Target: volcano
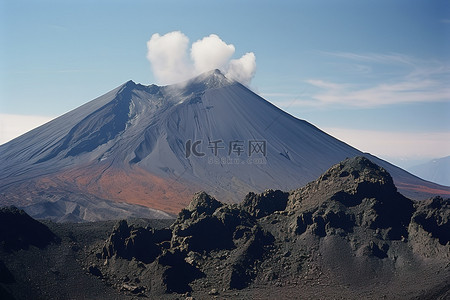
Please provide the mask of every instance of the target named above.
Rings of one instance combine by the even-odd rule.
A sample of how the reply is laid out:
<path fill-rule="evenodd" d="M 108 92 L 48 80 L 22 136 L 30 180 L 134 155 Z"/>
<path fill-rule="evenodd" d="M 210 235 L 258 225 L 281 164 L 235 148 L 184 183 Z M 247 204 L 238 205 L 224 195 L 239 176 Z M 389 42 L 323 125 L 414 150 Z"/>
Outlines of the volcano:
<path fill-rule="evenodd" d="M 450 188 L 425 181 L 379 158 L 366 154 L 331 136 L 306 121 L 298 119 L 281 110 L 236 81 L 228 79 L 217 69 L 179 84 L 164 86 L 151 85 L 146 86 L 130 81 L 103 95 L 5 144 L 0 146 L 0 204 L 21 206 L 33 217 L 48 217 L 58 220 L 94 220 L 132 216 L 171 217 L 166 213 L 176 213 L 188 203 L 195 192 L 202 190 L 227 202 L 237 201 L 250 191 L 260 192 L 266 189 L 288 190 L 300 187 L 316 178 L 331 166 L 346 158 L 363 155 L 384 168 L 391 174 L 399 191 L 410 198 L 420 200 L 435 195 L 450 195 Z"/>

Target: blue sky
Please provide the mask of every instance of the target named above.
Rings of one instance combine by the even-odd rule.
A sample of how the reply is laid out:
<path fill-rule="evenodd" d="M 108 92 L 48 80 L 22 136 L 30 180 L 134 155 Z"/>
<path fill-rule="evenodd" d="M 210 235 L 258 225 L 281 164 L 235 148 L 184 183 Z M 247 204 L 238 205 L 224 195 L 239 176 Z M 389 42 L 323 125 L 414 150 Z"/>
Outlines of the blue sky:
<path fill-rule="evenodd" d="M 405 167 L 424 160 L 450 155 L 450 87 L 450 32 L 450 1 L 363 1 L 100 1 L 10 1 L 0 0 L 0 143 L 51 118 L 65 113 L 131 79 L 142 84 L 158 83 L 147 58 L 147 42 L 155 32 L 161 35 L 174 31 L 181 31 L 192 43 L 214 33 L 224 41 L 235 46 L 233 58 L 237 59 L 249 51 L 256 55 L 256 73 L 250 86 L 258 94 L 297 117 L 308 121 L 363 151 L 367 151 Z"/>

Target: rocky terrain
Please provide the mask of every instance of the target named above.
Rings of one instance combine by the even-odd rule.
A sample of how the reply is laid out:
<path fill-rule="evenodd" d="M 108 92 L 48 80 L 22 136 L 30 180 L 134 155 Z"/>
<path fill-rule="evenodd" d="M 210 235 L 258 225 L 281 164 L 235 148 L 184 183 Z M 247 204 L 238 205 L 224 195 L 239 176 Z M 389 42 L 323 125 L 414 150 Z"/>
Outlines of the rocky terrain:
<path fill-rule="evenodd" d="M 268 190 L 260 194 L 249 193 L 240 204 L 225 204 L 202 192 L 196 193 L 188 206 L 179 213 L 176 221 L 160 220 L 129 220 L 76 224 L 39 223 L 39 231 L 51 233 L 45 245 L 35 245 L 26 237 L 17 239 L 30 246 L 10 247 L 16 243 L 2 233 L 0 272 L 2 299 L 40 299 L 130 299 L 138 297 L 156 299 L 300 299 L 448 299 L 450 295 L 450 200 L 437 197 L 416 203 L 398 192 L 389 173 L 364 157 L 355 157 L 336 164 L 314 181 L 301 188 L 287 192 Z M 1 211 L 22 216 L 22 212 L 9 208 Z M 10 228 L 15 228 L 16 220 L 9 220 Z"/>

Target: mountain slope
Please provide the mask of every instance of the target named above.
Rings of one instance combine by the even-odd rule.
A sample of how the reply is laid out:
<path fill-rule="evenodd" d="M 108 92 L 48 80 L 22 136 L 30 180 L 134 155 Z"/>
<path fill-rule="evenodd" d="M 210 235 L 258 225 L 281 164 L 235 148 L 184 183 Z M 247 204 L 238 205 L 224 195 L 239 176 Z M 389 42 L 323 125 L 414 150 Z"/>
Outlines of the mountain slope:
<path fill-rule="evenodd" d="M 450 156 L 432 160 L 426 163 L 419 165 L 408 168 L 410 172 L 427 180 L 443 185 L 450 186 Z"/>
<path fill-rule="evenodd" d="M 225 201 L 237 201 L 249 191 L 259 192 L 267 188 L 290 189 L 306 184 L 334 164 L 346 158 L 363 154 L 356 149 L 330 136 L 307 122 L 296 118 L 282 111 L 237 82 L 231 81 L 215 70 L 180 84 L 161 87 L 155 85 L 145 86 L 130 81 L 108 93 L 0 147 L 0 182 L 1 203 L 18 205 L 25 207 L 39 203 L 53 203 L 66 200 L 63 195 L 68 193 L 76 203 L 78 197 L 88 198 L 92 206 L 98 199 L 142 205 L 169 212 L 177 212 L 187 203 L 194 192 L 202 189 Z M 371 160 L 387 169 L 392 175 L 401 192 L 413 198 L 422 199 L 434 194 L 449 195 L 450 189 L 424 181 L 378 158 L 368 155 Z"/>

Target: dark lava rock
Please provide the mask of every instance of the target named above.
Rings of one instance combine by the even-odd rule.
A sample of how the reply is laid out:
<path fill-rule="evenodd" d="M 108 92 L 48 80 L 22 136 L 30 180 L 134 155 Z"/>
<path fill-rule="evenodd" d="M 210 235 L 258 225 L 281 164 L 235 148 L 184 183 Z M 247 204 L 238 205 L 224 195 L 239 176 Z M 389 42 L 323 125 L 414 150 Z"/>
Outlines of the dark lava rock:
<path fill-rule="evenodd" d="M 116 278 L 126 278 L 113 285 L 122 290 L 135 295 L 153 297 L 169 293 L 190 295 L 202 290 L 201 296 L 215 296 L 220 288 L 224 296 L 233 289 L 242 290 L 254 284 L 270 283 L 279 287 L 302 281 L 307 284 L 321 281 L 325 272 L 342 286 L 366 281 L 372 284 L 375 277 L 384 278 L 393 272 L 403 272 L 403 261 L 412 262 L 419 255 L 448 260 L 450 251 L 449 222 L 450 200 L 437 197 L 419 204 L 414 203 L 398 193 L 391 177 L 386 171 L 363 157 L 355 157 L 344 161 L 332 167 L 318 179 L 299 189 L 288 193 L 270 190 L 260 194 L 249 193 L 241 204 L 223 204 L 204 192 L 196 193 L 189 205 L 182 210 L 170 228 L 160 230 L 129 226 L 125 220 L 119 222 L 106 242 L 101 256 L 96 259 L 115 257 L 98 268 L 103 280 L 115 277 L 115 272 L 120 271 Z M 89 270 L 95 275 L 96 269 Z"/>
<path fill-rule="evenodd" d="M 0 287 L 0 299 L 5 300 L 16 300 L 16 298 L 12 295 L 5 289 L 1 286 Z"/>
<path fill-rule="evenodd" d="M 352 207 L 361 204 L 362 199 L 366 199 L 373 198 L 377 199 L 397 195 L 397 190 L 389 173 L 384 169 L 374 164 L 364 157 L 354 157 L 343 161 L 333 166 L 315 181 L 308 184 L 304 187 L 291 192 L 287 208 L 291 210 L 298 208 L 303 210 L 311 208 L 316 208 L 323 202 L 327 200 L 332 200 L 337 201 L 348 207 Z"/>
<path fill-rule="evenodd" d="M 217 209 L 213 215 L 215 217 L 220 220 L 229 231 L 230 232 L 235 232 L 238 226 L 252 228 L 256 223 L 256 219 L 246 211 L 236 205 L 226 205 Z"/>
<path fill-rule="evenodd" d="M 385 233 L 385 238 L 398 240 L 408 236 L 408 226 L 414 211 L 413 202 L 398 193 L 391 177 L 387 171 L 363 157 L 355 157 L 344 161 L 332 167 L 317 180 L 300 189 L 291 192 L 286 210 L 298 215 L 294 229 L 297 234 L 304 233 L 309 226 L 318 236 L 325 236 L 328 228 L 339 228 L 350 233 L 355 225 L 375 229 L 382 229 Z"/>
<path fill-rule="evenodd" d="M 106 242 L 103 249 L 103 253 L 104 257 L 112 257 L 117 254 L 119 257 L 126 258 L 127 256 L 127 252 L 125 248 L 125 243 L 126 239 L 130 236 L 130 228 L 125 220 L 120 220 L 115 226 L 112 233 Z"/>
<path fill-rule="evenodd" d="M 260 218 L 271 214 L 276 211 L 281 211 L 285 210 L 288 199 L 289 193 L 283 192 L 279 190 L 274 191 L 272 190 L 268 190 L 260 194 L 256 194 L 252 192 L 248 193 L 241 205 L 241 207 L 251 215 L 257 218 Z"/>
<path fill-rule="evenodd" d="M 223 282 L 227 284 L 230 289 L 242 289 L 248 286 L 257 274 L 255 267 L 259 260 L 263 258 L 265 251 L 265 247 L 272 244 L 274 240 L 273 236 L 263 230 L 256 224 L 252 229 L 249 239 L 233 253 L 230 260 L 232 263 L 230 268 L 223 274 Z"/>
<path fill-rule="evenodd" d="M 223 206 L 223 204 L 207 194 L 208 193 L 203 192 L 199 192 L 194 195 L 193 199 L 187 207 L 186 209 L 192 213 L 196 216 L 205 215 L 212 215 L 216 209 L 222 206 Z"/>
<path fill-rule="evenodd" d="M 129 227 L 125 220 L 121 220 L 115 226 L 112 233 L 106 242 L 103 248 L 103 258 L 109 258 L 115 256 L 127 259 L 131 259 L 134 258 L 145 263 L 149 263 L 155 260 L 161 253 L 163 247 L 160 243 L 168 242 L 171 238 L 171 231 L 167 229 L 157 230 L 156 229 L 137 227 L 139 228 Z"/>
<path fill-rule="evenodd" d="M 29 246 L 35 246 L 39 248 L 44 248 L 52 242 L 57 242 L 58 240 L 56 236 L 48 227 L 32 218 L 22 210 L 12 206 L 10 207 L 6 207 L 0 208 L 0 247 L 7 252 L 23 249 L 28 249 Z"/>
<path fill-rule="evenodd" d="M 93 275 L 97 277 L 98 277 L 102 278 L 103 276 L 103 275 L 100 269 L 95 264 L 88 267 L 88 272 Z"/>
<path fill-rule="evenodd" d="M 295 221 L 292 225 L 291 227 L 293 228 L 294 233 L 299 235 L 304 233 L 305 232 L 306 232 L 307 227 L 313 223 L 312 218 L 312 213 L 310 212 L 303 212 L 305 213 L 300 213 L 297 217 L 296 215 Z"/>
<path fill-rule="evenodd" d="M 181 211 L 177 219 L 171 227 L 172 231 L 172 247 L 179 247 L 187 252 L 192 251 L 201 253 L 217 250 L 231 249 L 235 247 L 233 240 L 235 231 L 238 226 L 249 226 L 250 229 L 255 223 L 251 216 L 240 208 L 234 205 L 224 205 L 207 194 L 203 192 L 196 194 L 187 208 Z"/>
<path fill-rule="evenodd" d="M 450 241 L 450 198 L 444 199 L 441 197 L 434 197 L 419 204 L 416 211 L 412 217 L 412 222 L 415 225 L 420 227 L 426 232 L 433 238 L 437 239 L 441 245 L 447 245 Z"/>
<path fill-rule="evenodd" d="M 167 241 L 170 241 L 172 237 L 172 232 L 171 230 L 167 228 L 162 228 L 164 229 L 152 230 L 152 237 L 155 243 L 163 243 Z"/>
<path fill-rule="evenodd" d="M 374 256 L 381 259 L 386 258 L 388 257 L 387 252 L 389 250 L 389 246 L 388 245 L 384 243 L 380 245 L 379 244 L 372 241 L 366 247 L 365 249 L 364 249 L 366 253 L 365 254 Z"/>
<path fill-rule="evenodd" d="M 142 286 L 138 286 L 127 284 L 122 284 L 120 291 L 124 291 L 129 292 L 132 294 L 138 295 L 142 295 L 143 296 L 146 289 L 146 288 Z"/>
<path fill-rule="evenodd" d="M 217 249 L 229 249 L 233 247 L 232 234 L 228 229 L 217 217 L 211 216 L 204 216 L 189 222 L 187 222 L 174 226 L 173 230 L 174 240 L 183 241 L 179 244 L 184 244 L 186 251 L 197 251 L 195 252 L 209 251 Z"/>
<path fill-rule="evenodd" d="M 165 267 L 162 276 L 162 283 L 164 287 L 165 292 L 170 293 L 176 292 L 180 294 L 192 291 L 192 288 L 188 285 L 194 280 L 206 276 L 198 269 L 190 264 L 187 263 L 185 259 L 187 254 L 176 249 L 172 251 L 165 251 L 158 259 L 158 264 Z"/>
<path fill-rule="evenodd" d="M 344 212 L 346 211 L 339 210 L 341 211 L 327 211 L 324 215 L 324 222 L 330 226 L 332 228 L 340 228 L 347 232 L 352 232 L 355 225 L 355 215 Z"/>
<path fill-rule="evenodd" d="M 13 275 L 10 271 L 6 266 L 3 261 L 0 260 L 0 283 L 7 283 L 5 284 L 14 283 L 15 281 L 15 279 Z"/>
<path fill-rule="evenodd" d="M 208 294 L 210 295 L 214 295 L 212 296 L 217 295 L 220 293 L 217 291 L 218 290 L 214 288 L 210 290 Z"/>

